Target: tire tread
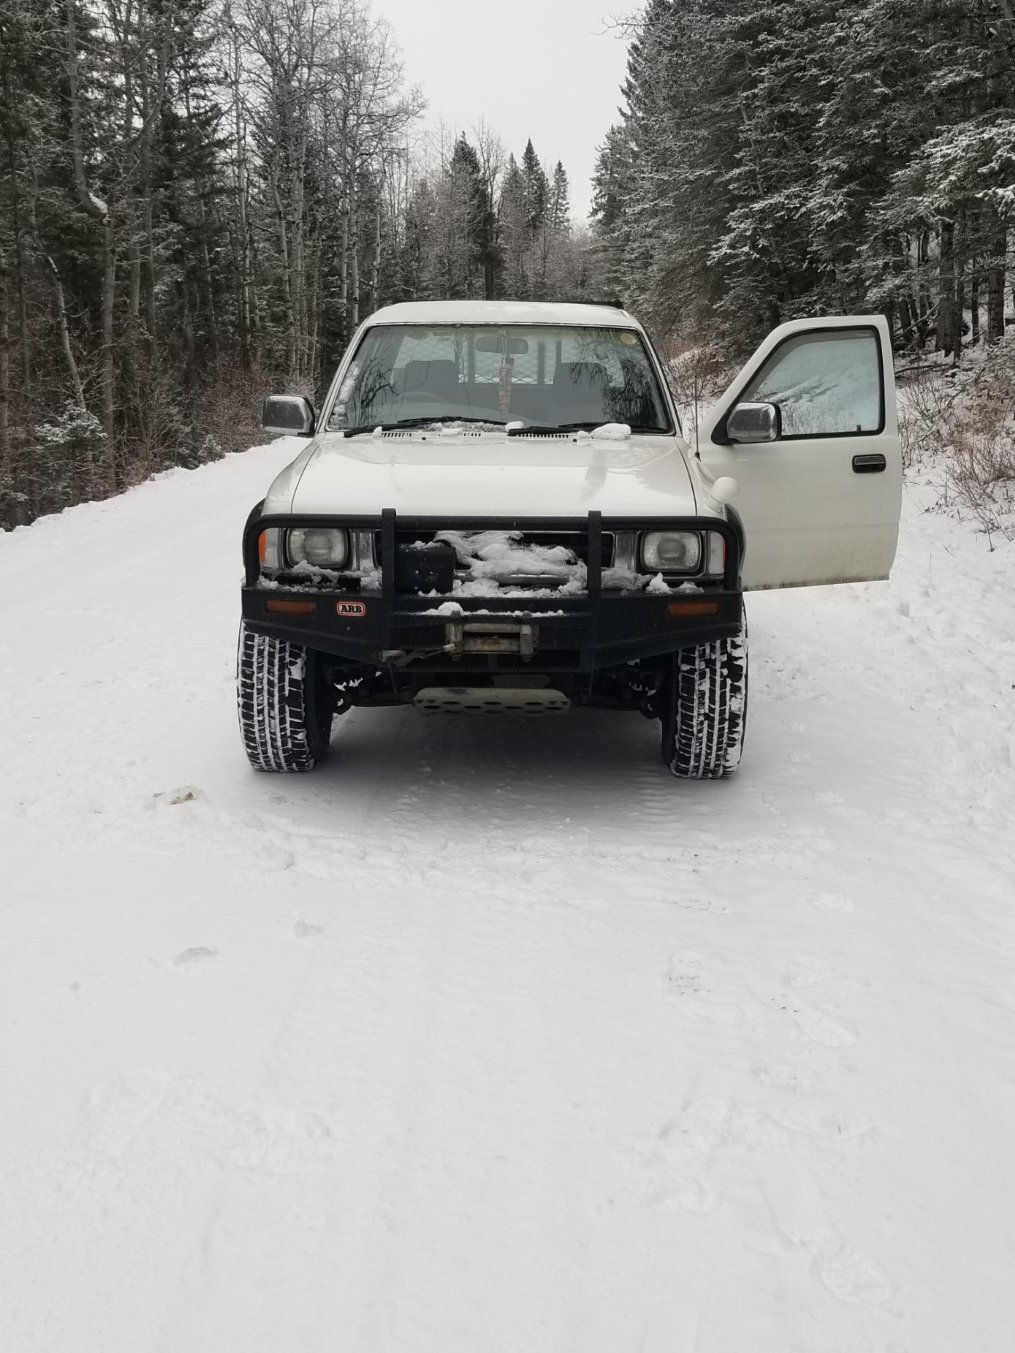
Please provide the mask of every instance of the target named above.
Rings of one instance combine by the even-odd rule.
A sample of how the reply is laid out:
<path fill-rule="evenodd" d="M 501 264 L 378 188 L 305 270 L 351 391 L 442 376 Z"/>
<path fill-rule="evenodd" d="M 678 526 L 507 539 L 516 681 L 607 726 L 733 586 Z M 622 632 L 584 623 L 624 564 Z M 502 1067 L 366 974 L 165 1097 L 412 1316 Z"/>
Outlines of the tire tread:
<path fill-rule="evenodd" d="M 681 778 L 718 779 L 734 773 L 740 762 L 746 719 L 747 693 L 747 639 L 745 630 L 737 638 L 712 641 L 676 654 L 672 679 L 675 683 L 675 737 L 671 756 L 666 756 L 673 774 Z"/>
<path fill-rule="evenodd" d="M 327 753 L 327 736 L 323 727 L 313 730 L 314 712 L 311 684 L 315 676 L 310 653 L 303 647 L 251 632 L 241 623 L 237 654 L 237 704 L 240 729 L 247 757 L 255 769 L 270 772 L 296 773 L 312 769 Z"/>

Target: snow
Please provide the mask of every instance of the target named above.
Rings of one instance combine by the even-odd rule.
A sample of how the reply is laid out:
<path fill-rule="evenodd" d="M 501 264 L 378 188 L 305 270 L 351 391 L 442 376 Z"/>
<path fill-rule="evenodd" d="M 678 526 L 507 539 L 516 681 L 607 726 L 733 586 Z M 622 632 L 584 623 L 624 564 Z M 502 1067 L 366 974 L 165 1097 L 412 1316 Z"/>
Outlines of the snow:
<path fill-rule="evenodd" d="M 499 619 L 521 616 L 532 616 L 536 613 L 519 608 L 510 612 L 472 607 L 468 612 L 458 602 L 446 602 L 438 607 L 419 612 L 420 615 L 433 616 L 440 616 L 453 619 L 463 617 L 467 614 L 470 619 L 477 617 L 495 617 Z M 563 616 L 568 613 L 562 610 L 539 609 L 538 618 L 543 619 Z M 548 597 L 555 594 L 546 589 L 535 593 L 528 591 L 509 594 L 513 596 L 531 598 L 535 595 Z"/>
<path fill-rule="evenodd" d="M 507 598 L 522 597 L 531 599 L 583 594 L 587 587 L 587 567 L 566 546 L 523 545 L 521 531 L 462 531 L 446 530 L 437 533 L 435 539 L 452 546 L 455 550 L 458 567 L 466 576 L 454 579 L 455 596 L 475 598 Z M 544 577 L 558 580 L 549 588 L 510 587 L 512 579 Z"/>
<path fill-rule="evenodd" d="M 590 435 L 593 440 L 618 441 L 628 441 L 631 436 L 631 429 L 629 425 L 616 423 L 607 423 L 592 430 Z"/>
<path fill-rule="evenodd" d="M 524 539 L 522 531 L 465 531 L 443 530 L 434 539 L 454 547 L 459 571 L 466 575 L 454 582 L 455 595 L 461 597 L 527 597 L 531 599 L 584 594 L 587 589 L 587 567 L 568 547 L 519 543 Z M 660 573 L 651 578 L 626 568 L 612 567 L 603 570 L 602 583 L 605 588 L 615 590 L 646 590 L 654 593 L 676 591 L 701 591 L 699 587 L 689 582 L 672 589 Z M 511 587 L 511 582 L 526 578 L 544 577 L 558 580 L 553 586 L 535 589 Z"/>
<path fill-rule="evenodd" d="M 497 530 L 477 531 L 462 531 L 446 530 L 437 533 L 435 539 L 454 547 L 459 566 L 467 569 L 473 578 L 494 580 L 516 576 L 549 576 L 569 580 L 581 567 L 573 551 L 563 546 L 545 546 L 537 544 L 522 545 L 522 532 Z"/>
<path fill-rule="evenodd" d="M 0 536 L 3 895 L 0 899 L 0 1173 L 0 1347 L 23 1353 L 331 1353 L 571 1353 L 937 1353 L 1008 1348 L 1013 1327 L 1015 1020 L 1012 551 L 929 509 L 939 492 L 927 471 L 907 490 L 900 557 L 891 582 L 752 597 L 752 703 L 742 772 L 722 784 L 674 783 L 658 764 L 656 728 L 638 716 L 581 712 L 543 722 L 355 711 L 338 723 L 332 760 L 309 777 L 260 777 L 246 767 L 235 722 L 232 677 L 243 519 L 297 444 L 289 439 Z"/>

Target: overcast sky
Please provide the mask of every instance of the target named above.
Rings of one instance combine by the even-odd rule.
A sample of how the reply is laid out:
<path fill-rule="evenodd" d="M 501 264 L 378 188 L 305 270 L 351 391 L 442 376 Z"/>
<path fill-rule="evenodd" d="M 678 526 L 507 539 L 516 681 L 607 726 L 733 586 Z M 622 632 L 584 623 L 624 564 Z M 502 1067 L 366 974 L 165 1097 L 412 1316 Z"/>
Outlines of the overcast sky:
<path fill-rule="evenodd" d="M 580 219 L 588 212 L 596 148 L 616 119 L 626 67 L 626 43 L 606 29 L 611 14 L 630 12 L 639 6 L 623 0 L 489 0 L 372 0 L 373 11 L 390 21 L 403 52 L 407 81 L 421 86 L 429 106 L 424 120 L 429 127 L 443 120 L 452 132 L 467 131 L 482 118 L 519 159 L 529 136 L 549 174 L 559 158 L 570 178 L 573 215 Z"/>

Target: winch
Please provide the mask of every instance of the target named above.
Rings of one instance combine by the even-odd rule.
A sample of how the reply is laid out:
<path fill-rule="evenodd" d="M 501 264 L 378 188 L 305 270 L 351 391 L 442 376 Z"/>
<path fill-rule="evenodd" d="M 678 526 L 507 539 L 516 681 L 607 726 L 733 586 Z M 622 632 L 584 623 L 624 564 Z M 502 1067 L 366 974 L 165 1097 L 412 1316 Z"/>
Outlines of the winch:
<path fill-rule="evenodd" d="M 445 627 L 445 652 L 454 657 L 470 654 L 517 655 L 530 660 L 536 649 L 538 638 L 538 628 L 534 623 L 506 620 L 469 622 L 459 621 L 448 623 Z"/>

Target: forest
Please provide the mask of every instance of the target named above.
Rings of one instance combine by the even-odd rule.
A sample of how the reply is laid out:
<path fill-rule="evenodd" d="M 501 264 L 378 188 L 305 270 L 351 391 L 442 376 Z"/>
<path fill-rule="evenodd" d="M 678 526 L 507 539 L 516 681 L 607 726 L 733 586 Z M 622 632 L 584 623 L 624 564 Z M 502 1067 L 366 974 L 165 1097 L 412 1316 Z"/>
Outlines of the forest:
<path fill-rule="evenodd" d="M 506 148 L 480 108 L 470 129 L 427 130 L 423 93 L 405 83 L 396 33 L 362 0 L 0 0 L 0 529 L 82 500 L 109 496 L 170 465 L 194 465 L 256 441 L 256 410 L 269 387 L 319 393 L 360 320 L 382 304 L 407 298 L 621 298 L 673 352 L 701 347 L 735 356 L 775 323 L 803 314 L 883 311 L 900 354 L 936 351 L 951 363 L 1005 334 L 1011 215 L 1015 207 L 1015 12 L 1009 0 L 655 0 L 623 25 L 630 55 L 616 123 L 599 149 L 591 222 L 573 221 L 566 166 L 533 146 Z"/>
<path fill-rule="evenodd" d="M 423 98 L 405 85 L 394 33 L 359 0 L 100 0 L 96 3 L 2 0 L 0 7 L 0 527 L 11 527 L 78 501 L 109 495 L 173 464 L 193 465 L 256 441 L 260 399 L 272 386 L 313 394 L 325 385 L 359 320 L 386 302 L 409 297 L 539 297 L 582 290 L 586 255 L 571 227 L 567 174 L 560 162 L 545 171 L 531 141 L 514 156 L 478 118 L 473 138 L 420 136 Z"/>
<path fill-rule="evenodd" d="M 880 312 L 889 318 L 898 352 L 934 349 L 958 361 L 964 345 L 993 344 L 1004 334 L 1011 220 L 1015 205 L 1015 7 L 1012 0 L 708 0 L 651 0 L 632 32 L 623 114 L 600 149 L 595 182 L 594 218 L 603 286 L 616 291 L 660 332 L 714 340 L 736 353 L 781 321 L 810 314 Z"/>

